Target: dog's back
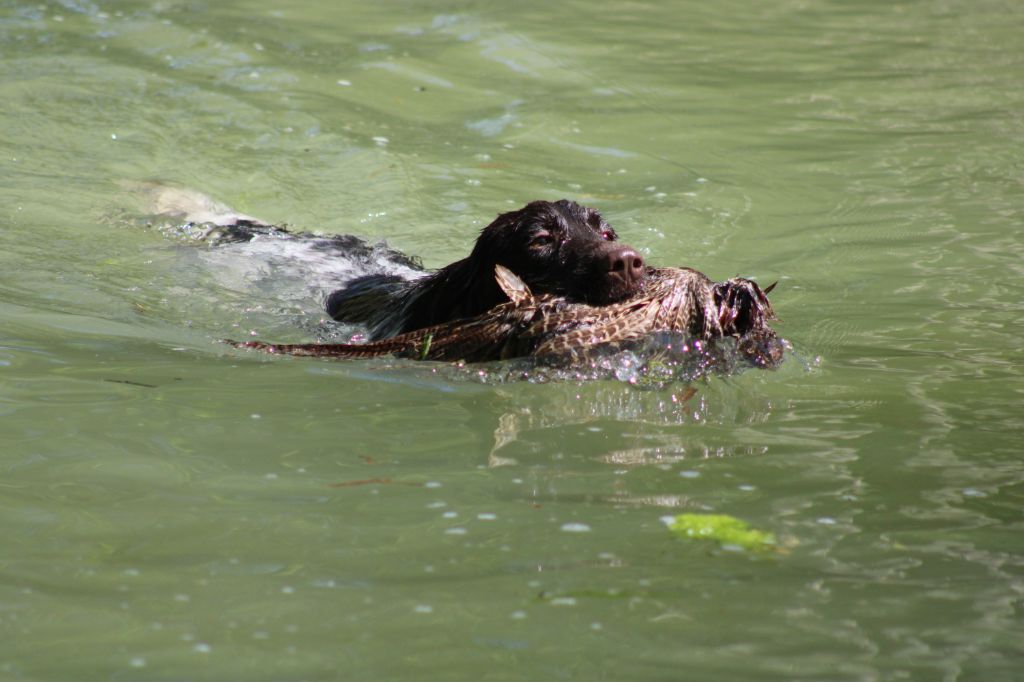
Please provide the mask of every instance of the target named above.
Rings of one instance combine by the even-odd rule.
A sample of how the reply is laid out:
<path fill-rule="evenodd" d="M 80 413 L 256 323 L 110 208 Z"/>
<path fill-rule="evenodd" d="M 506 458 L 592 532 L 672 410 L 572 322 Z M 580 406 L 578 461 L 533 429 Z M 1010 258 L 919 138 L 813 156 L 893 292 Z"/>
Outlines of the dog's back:
<path fill-rule="evenodd" d="M 230 249 L 207 251 L 208 257 L 224 265 L 224 273 L 261 288 L 265 285 L 288 291 L 287 299 L 308 300 L 342 285 L 325 297 L 326 311 L 334 320 L 367 327 L 370 339 L 381 339 L 444 322 L 478 315 L 508 300 L 494 280 L 495 267 L 500 264 L 515 273 L 536 293 L 559 295 L 567 300 L 602 305 L 636 293 L 647 271 L 638 252 L 616 241 L 616 234 L 597 211 L 566 200 L 532 202 L 521 209 L 502 214 L 481 231 L 469 256 L 431 273 L 424 270 L 420 262 L 380 242 L 373 243 L 351 235 L 325 236 L 293 232 L 234 211 L 198 192 L 142 182 L 132 189 L 145 196 L 154 216 L 174 217 L 185 222 L 174 225 L 188 240 L 214 244 L 235 244 L 246 253 L 247 271 L 237 274 L 231 266 Z"/>

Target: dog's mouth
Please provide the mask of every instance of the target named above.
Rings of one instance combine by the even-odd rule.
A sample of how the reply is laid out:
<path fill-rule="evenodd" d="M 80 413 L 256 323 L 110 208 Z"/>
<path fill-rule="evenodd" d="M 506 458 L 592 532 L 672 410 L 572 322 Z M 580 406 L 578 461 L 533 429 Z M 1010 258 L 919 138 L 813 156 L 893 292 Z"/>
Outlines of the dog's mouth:
<path fill-rule="evenodd" d="M 604 286 L 598 289 L 588 289 L 583 297 L 579 297 L 585 302 L 592 305 L 605 305 L 622 301 L 635 295 L 643 289 L 645 274 L 642 272 L 628 278 L 615 273 L 607 273 L 604 278 Z"/>

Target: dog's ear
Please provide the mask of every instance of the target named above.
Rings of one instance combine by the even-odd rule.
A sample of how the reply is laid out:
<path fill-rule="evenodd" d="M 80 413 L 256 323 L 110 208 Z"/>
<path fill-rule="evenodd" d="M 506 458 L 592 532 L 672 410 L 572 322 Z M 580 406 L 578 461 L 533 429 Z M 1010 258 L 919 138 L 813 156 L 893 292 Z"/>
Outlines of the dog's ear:
<path fill-rule="evenodd" d="M 416 304 L 412 307 L 407 329 L 413 329 L 461 317 L 469 317 L 479 314 L 504 301 L 504 297 L 494 277 L 494 263 L 477 263 L 472 256 L 446 266 L 416 283 Z"/>

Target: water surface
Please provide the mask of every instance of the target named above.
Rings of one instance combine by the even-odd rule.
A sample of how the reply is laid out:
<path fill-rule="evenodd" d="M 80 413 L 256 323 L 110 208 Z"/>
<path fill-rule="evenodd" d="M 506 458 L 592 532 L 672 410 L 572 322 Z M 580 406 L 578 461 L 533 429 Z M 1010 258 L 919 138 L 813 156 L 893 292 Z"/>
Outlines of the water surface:
<path fill-rule="evenodd" d="M 1024 11 L 1008 2 L 650 2 L 484 3 L 20 2 L 0 1 L 0 479 L 0 678 L 16 680 L 744 680 L 1019 680 L 1022 661 L 1022 299 Z M 307 230 L 379 237 L 437 267 L 461 256 L 492 216 L 536 198 L 571 198 L 595 207 L 653 264 L 694 266 L 717 278 L 742 275 L 780 283 L 772 297 L 794 351 L 783 368 L 645 390 L 620 381 L 487 384 L 440 365 L 271 358 L 224 348 L 224 336 L 303 340 L 320 329 L 319 292 L 283 263 L 211 252 L 149 227 L 132 183 L 150 181 L 198 189 L 244 212 Z M 660 517 L 703 510 L 732 515 L 779 536 L 786 552 L 740 553 L 672 537 Z"/>

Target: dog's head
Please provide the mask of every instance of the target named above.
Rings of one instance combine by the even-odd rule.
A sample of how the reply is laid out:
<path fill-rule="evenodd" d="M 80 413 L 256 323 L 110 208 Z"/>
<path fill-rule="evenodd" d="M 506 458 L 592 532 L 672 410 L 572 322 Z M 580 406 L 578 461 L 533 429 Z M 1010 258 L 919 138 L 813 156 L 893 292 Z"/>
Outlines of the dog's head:
<path fill-rule="evenodd" d="M 601 305 L 623 299 L 635 293 L 642 284 L 645 273 L 644 261 L 636 250 L 619 242 L 613 228 L 605 222 L 597 211 L 568 200 L 554 202 L 534 201 L 521 209 L 501 215 L 482 231 L 468 260 L 492 273 L 495 265 L 502 265 L 520 277 L 534 293 L 549 293 L 565 296 L 572 300 Z"/>

